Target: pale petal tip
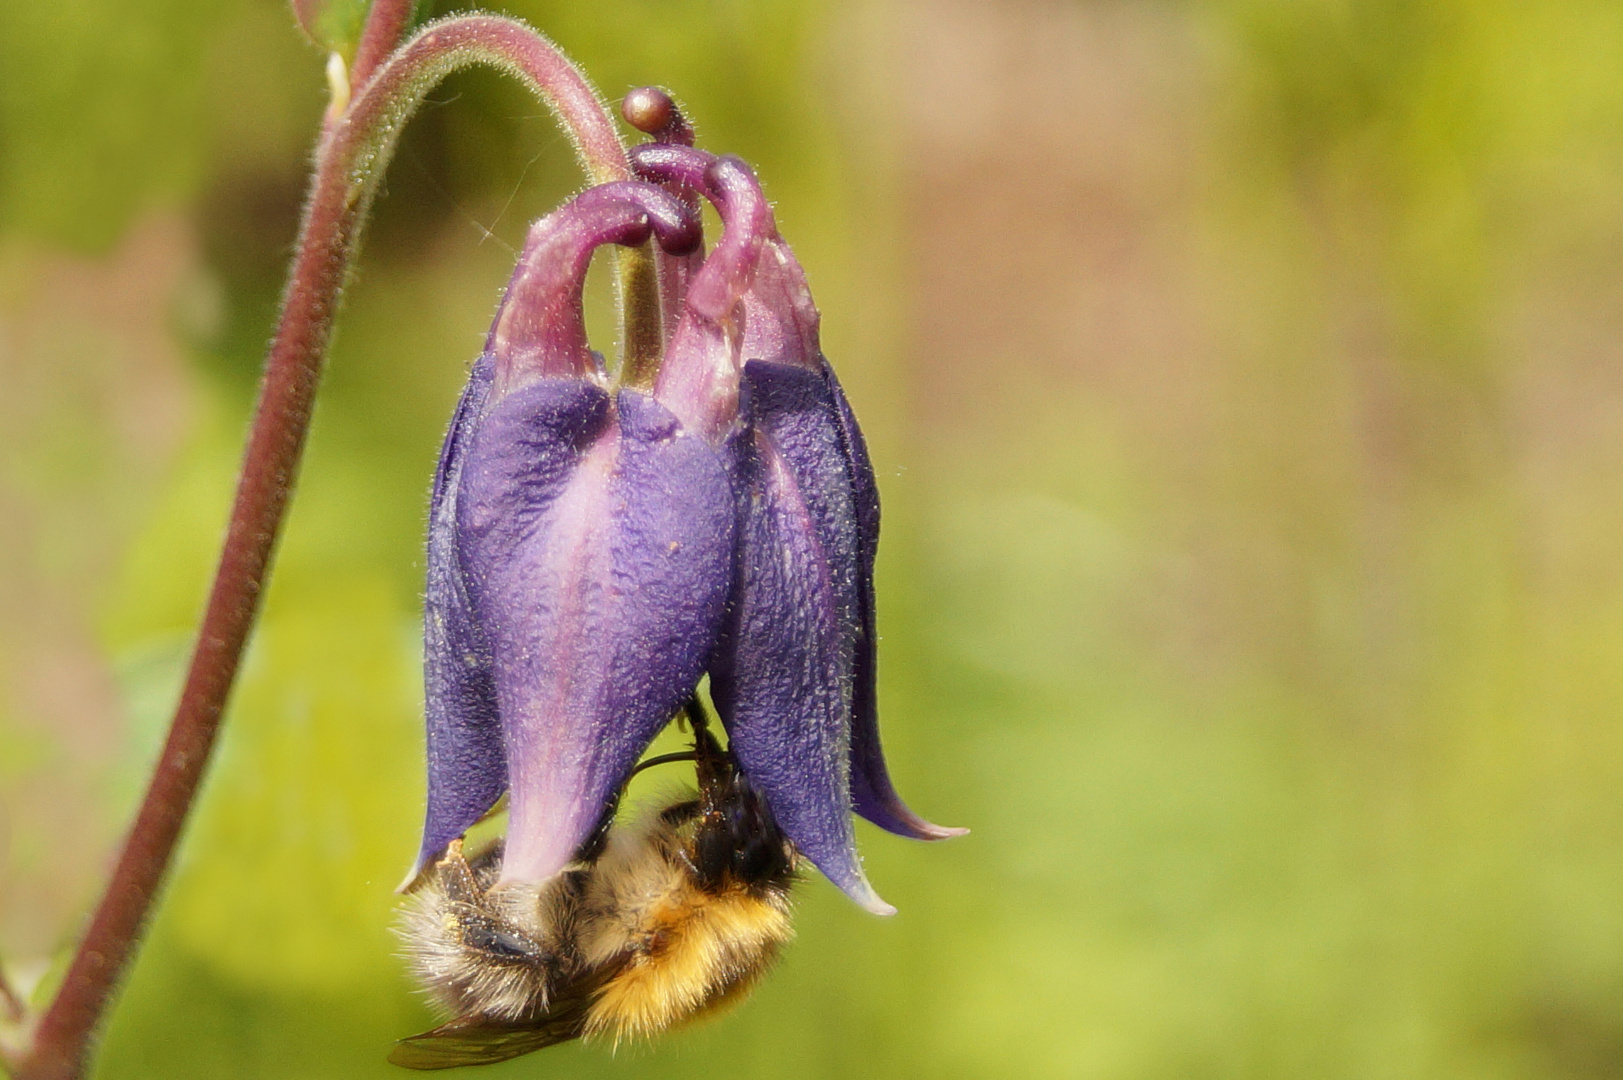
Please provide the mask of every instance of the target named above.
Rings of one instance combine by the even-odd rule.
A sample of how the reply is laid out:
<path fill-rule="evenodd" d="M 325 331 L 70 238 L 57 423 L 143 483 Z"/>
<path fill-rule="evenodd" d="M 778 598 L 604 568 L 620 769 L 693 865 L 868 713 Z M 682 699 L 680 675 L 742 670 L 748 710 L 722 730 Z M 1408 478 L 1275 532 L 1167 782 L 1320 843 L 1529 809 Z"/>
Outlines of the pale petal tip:
<path fill-rule="evenodd" d="M 428 867 L 434 860 L 421 853 L 417 860 L 400 883 L 394 889 L 395 894 L 405 894 L 412 890 L 418 883 Z"/>
<path fill-rule="evenodd" d="M 414 866 L 399 884 L 394 888 L 393 892 L 398 895 L 407 893 L 416 882 L 421 874 L 421 866 Z"/>
<path fill-rule="evenodd" d="M 928 828 L 929 835 L 923 838 L 932 841 L 949 839 L 969 835 L 971 831 L 968 827 L 947 827 L 930 824 Z"/>
<path fill-rule="evenodd" d="M 887 917 L 897 914 L 897 909 L 879 896 L 864 876 L 844 889 L 847 895 L 862 908 L 873 914 Z"/>

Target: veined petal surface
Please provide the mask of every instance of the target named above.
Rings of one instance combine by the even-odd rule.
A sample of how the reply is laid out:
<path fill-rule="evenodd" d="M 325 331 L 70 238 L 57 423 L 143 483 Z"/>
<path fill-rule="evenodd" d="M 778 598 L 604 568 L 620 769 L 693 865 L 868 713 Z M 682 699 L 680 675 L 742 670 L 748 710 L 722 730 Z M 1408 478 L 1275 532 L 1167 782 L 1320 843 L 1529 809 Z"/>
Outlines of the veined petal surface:
<path fill-rule="evenodd" d="M 737 573 L 725 631 L 711 667 L 713 693 L 741 767 L 766 797 L 785 832 L 806 857 L 858 903 L 876 912 L 892 912 L 867 883 L 855 849 L 850 785 L 851 697 L 861 596 L 860 555 L 853 500 L 832 400 L 820 372 L 793 365 L 755 361 L 746 365 L 744 376 L 748 427 L 739 440 L 739 540 Z"/>
<path fill-rule="evenodd" d="M 468 454 L 458 509 L 459 540 L 471 598 L 490 643 L 512 795 L 502 880 L 544 881 L 571 860 L 651 739 L 691 694 L 715 641 L 731 575 L 734 525 L 731 487 L 722 456 L 706 441 L 685 433 L 674 415 L 650 397 L 627 390 L 614 395 L 582 379 L 543 379 L 510 394 L 488 410 Z"/>

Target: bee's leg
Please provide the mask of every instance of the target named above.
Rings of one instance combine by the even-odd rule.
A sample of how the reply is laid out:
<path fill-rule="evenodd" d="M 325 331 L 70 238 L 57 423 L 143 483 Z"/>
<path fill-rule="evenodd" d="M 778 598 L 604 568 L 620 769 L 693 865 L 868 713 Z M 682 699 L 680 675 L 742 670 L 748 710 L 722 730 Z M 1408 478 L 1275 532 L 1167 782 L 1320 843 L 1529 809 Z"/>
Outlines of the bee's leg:
<path fill-rule="evenodd" d="M 686 718 L 694 737 L 694 752 L 702 764 L 707 757 L 719 762 L 724 762 L 730 760 L 729 752 L 723 750 L 712 732 L 712 725 L 709 713 L 696 693 L 683 705 L 679 715 Z"/>
<path fill-rule="evenodd" d="M 684 707 L 684 714 L 688 717 L 693 733 L 697 783 L 708 814 L 710 806 L 721 798 L 721 792 L 732 778 L 734 770 L 729 752 L 723 750 L 712 732 L 707 714 L 698 696 L 694 695 Z"/>
<path fill-rule="evenodd" d="M 734 841 L 726 811 L 736 772 L 728 752 L 723 750 L 712 733 L 701 704 L 696 695 L 685 708 L 693 730 L 695 771 L 699 789 L 699 799 L 666 809 L 664 817 L 673 824 L 697 818 L 697 826 L 688 841 L 676 846 L 674 853 L 694 880 L 707 889 L 718 887 L 726 870 L 731 864 Z"/>
<path fill-rule="evenodd" d="M 694 751 L 679 751 L 656 756 L 638 763 L 631 773 L 632 778 L 646 770 L 660 765 L 672 763 L 696 761 L 698 754 Z"/>
<path fill-rule="evenodd" d="M 463 853 L 463 840 L 459 838 L 450 842 L 443 857 L 439 860 L 435 867 L 446 896 L 451 901 L 468 904 L 474 903 L 483 895 L 475 875 Z"/>
<path fill-rule="evenodd" d="M 709 725 L 708 717 L 702 702 L 696 692 L 683 705 L 678 713 L 678 720 L 686 720 L 688 728 L 696 734 L 702 730 L 707 732 Z"/>

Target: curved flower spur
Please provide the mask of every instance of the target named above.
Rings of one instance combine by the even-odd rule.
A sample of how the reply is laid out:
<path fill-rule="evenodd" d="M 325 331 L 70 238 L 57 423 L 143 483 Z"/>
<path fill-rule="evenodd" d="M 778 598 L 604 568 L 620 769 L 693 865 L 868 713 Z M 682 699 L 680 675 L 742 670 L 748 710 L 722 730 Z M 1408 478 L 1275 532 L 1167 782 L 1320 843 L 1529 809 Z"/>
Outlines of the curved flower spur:
<path fill-rule="evenodd" d="M 898 835 L 935 840 L 963 832 L 926 823 L 899 800 L 883 763 L 875 714 L 873 568 L 879 521 L 877 490 L 861 434 L 818 341 L 818 313 L 757 181 L 743 162 L 692 149 L 691 132 L 663 91 L 639 90 L 627 98 L 626 117 L 661 140 L 633 151 L 638 180 L 592 187 L 534 226 L 448 433 L 432 492 L 425 633 L 430 790 L 408 944 L 423 983 L 458 1016 L 445 1026 L 403 1042 L 393 1060 L 423 1069 L 495 1061 L 586 1033 L 649 1034 L 740 997 L 789 937 L 787 894 L 798 854 L 869 911 L 892 913 L 867 882 L 855 847 L 852 810 Z M 656 239 L 668 342 L 657 369 L 608 374 L 586 343 L 580 294 L 594 248 Z M 681 712 L 693 730 L 699 797 L 668 805 L 630 825 L 613 821 L 620 793 L 655 734 Z M 464 861 L 459 838 L 509 794 L 505 846 Z M 697 198 L 713 203 L 724 228 L 713 252 L 702 253 Z M 710 737 L 697 685 L 706 674 L 729 746 Z"/>

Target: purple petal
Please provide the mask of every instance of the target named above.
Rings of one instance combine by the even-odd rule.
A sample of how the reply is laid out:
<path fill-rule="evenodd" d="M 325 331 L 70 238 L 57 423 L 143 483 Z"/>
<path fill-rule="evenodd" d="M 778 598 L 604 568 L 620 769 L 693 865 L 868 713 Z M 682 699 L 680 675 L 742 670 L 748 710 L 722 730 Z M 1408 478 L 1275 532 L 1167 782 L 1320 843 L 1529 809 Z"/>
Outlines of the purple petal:
<path fill-rule="evenodd" d="M 474 364 L 442 449 L 431 494 L 424 624 L 425 703 L 427 726 L 428 799 L 422 842 L 408 884 L 455 839 L 488 812 L 506 788 L 506 768 L 488 645 L 472 615 L 455 544 L 457 494 L 467 445 L 489 395 L 495 366 L 487 354 Z"/>
<path fill-rule="evenodd" d="M 594 249 L 605 243 L 639 244 L 652 233 L 670 251 L 688 251 L 700 242 L 699 222 L 692 209 L 657 187 L 641 182 L 620 182 L 591 188 L 533 226 L 500 306 L 483 355 L 473 368 L 441 453 L 431 496 L 425 629 L 425 695 L 429 792 L 423 839 L 409 882 L 452 840 L 481 818 L 507 788 L 507 772 L 490 645 L 470 601 L 456 534 L 462 477 L 470 445 L 493 399 L 540 377 L 598 375 L 598 362 L 587 347 L 580 299 L 584 276 Z M 555 377 L 549 395 L 569 397 Z"/>
<path fill-rule="evenodd" d="M 900 836 L 923 840 L 938 840 L 966 834 L 967 829 L 938 826 L 922 818 L 905 805 L 893 786 L 884 760 L 878 728 L 876 680 L 877 643 L 873 578 L 880 523 L 878 490 L 865 441 L 831 366 L 819 355 L 835 416 L 852 487 L 853 509 L 858 532 L 860 613 L 853 679 L 850 765 L 852 802 L 857 813 L 875 825 Z"/>
<path fill-rule="evenodd" d="M 746 313 L 742 349 L 743 357 L 816 366 L 818 355 L 818 315 L 799 263 L 777 231 L 771 209 L 752 171 L 738 158 L 717 156 L 690 147 L 655 143 L 635 147 L 631 153 L 634 168 L 643 178 L 665 184 L 683 198 L 699 193 L 714 202 L 726 230 L 716 254 L 730 261 L 730 267 L 714 268 L 692 302 L 697 313 L 717 320 L 742 299 Z"/>
<path fill-rule="evenodd" d="M 737 574 L 728 622 L 711 667 L 713 696 L 743 770 L 766 797 L 785 832 L 803 854 L 858 903 L 878 913 L 892 912 L 867 883 L 855 849 L 850 781 L 852 679 L 862 590 L 860 548 L 844 446 L 827 385 L 816 370 L 756 361 L 745 366 L 746 397 L 752 425 L 739 445 L 740 526 Z"/>
<path fill-rule="evenodd" d="M 629 154 L 634 172 L 644 180 L 672 184 L 686 190 L 710 197 L 705 172 L 717 156 L 709 152 L 696 149 L 689 143 L 651 142 L 632 147 Z"/>
<path fill-rule="evenodd" d="M 471 597 L 490 642 L 512 791 L 502 880 L 543 881 L 567 865 L 649 742 L 692 692 L 716 638 L 731 574 L 734 524 L 731 486 L 721 455 L 705 441 L 687 434 L 669 411 L 648 396 L 624 390 L 615 398 L 583 380 L 542 379 L 511 394 L 488 409 L 464 465 L 458 529 Z"/>

